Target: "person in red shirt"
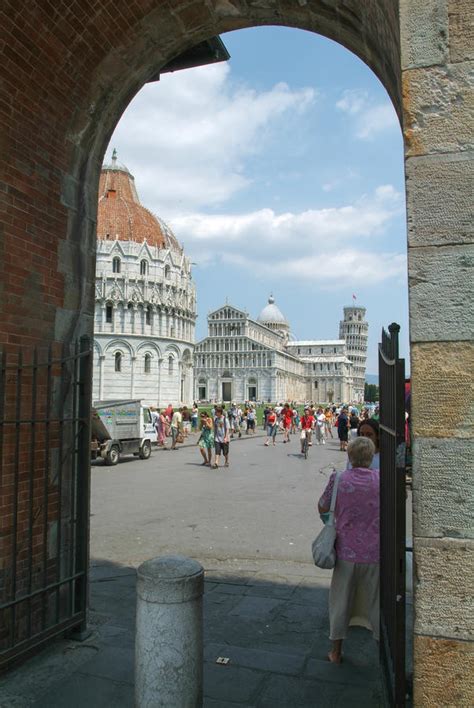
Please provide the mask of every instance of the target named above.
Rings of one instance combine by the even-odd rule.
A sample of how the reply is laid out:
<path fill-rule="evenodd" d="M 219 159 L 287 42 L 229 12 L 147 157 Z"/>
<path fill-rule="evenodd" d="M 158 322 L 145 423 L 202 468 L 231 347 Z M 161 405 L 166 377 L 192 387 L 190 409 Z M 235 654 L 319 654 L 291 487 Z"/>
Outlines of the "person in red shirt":
<path fill-rule="evenodd" d="M 283 442 L 285 443 L 290 442 L 289 438 L 292 422 L 293 417 L 293 413 L 292 409 L 288 403 L 284 407 L 281 414 L 283 424 L 284 438 Z"/>
<path fill-rule="evenodd" d="M 274 409 L 270 407 L 266 417 L 266 431 L 267 437 L 265 442 L 265 446 L 269 446 L 270 439 L 272 439 L 273 447 L 275 444 L 275 438 L 277 430 L 277 417 Z"/>
<path fill-rule="evenodd" d="M 304 449 L 303 444 L 307 435 L 308 438 L 308 444 L 312 446 L 312 432 L 314 428 L 315 423 L 315 419 L 311 412 L 310 407 L 305 407 L 303 416 L 301 418 L 300 422 L 301 434 L 300 438 L 301 446 L 301 453 L 304 454 Z"/>

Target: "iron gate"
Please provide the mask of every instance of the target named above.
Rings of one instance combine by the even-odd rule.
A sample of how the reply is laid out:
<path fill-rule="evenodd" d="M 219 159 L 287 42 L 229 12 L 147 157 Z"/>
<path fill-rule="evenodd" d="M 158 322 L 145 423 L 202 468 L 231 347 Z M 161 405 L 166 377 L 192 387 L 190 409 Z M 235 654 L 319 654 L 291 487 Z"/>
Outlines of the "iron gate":
<path fill-rule="evenodd" d="M 53 636 L 86 623 L 89 510 L 90 411 L 92 364 L 90 339 L 83 338 L 72 347 L 51 347 L 47 350 L 4 348 L 0 355 L 0 667 L 4 668 L 12 661 Z"/>
<path fill-rule="evenodd" d="M 397 708 L 405 705 L 406 680 L 405 675 L 405 556 L 406 534 L 405 449 L 405 412 L 404 407 L 405 361 L 399 358 L 398 335 L 401 327 L 394 323 L 389 326 L 389 333 L 382 329 L 382 340 L 379 346 L 380 451 L 380 604 L 380 643 L 381 659 L 391 704 Z"/>

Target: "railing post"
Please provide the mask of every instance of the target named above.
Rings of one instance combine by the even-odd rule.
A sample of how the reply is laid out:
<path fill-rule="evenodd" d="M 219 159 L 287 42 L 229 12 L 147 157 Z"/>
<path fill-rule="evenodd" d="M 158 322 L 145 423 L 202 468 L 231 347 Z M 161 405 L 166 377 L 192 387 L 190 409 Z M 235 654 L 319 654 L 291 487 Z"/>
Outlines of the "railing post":
<path fill-rule="evenodd" d="M 89 337 L 84 336 L 80 338 L 79 347 L 80 358 L 78 362 L 78 380 L 73 382 L 78 388 L 77 410 L 73 414 L 77 420 L 77 475 L 76 484 L 77 492 L 76 531 L 76 541 L 74 571 L 82 574 L 76 582 L 76 590 L 74 594 L 75 611 L 84 611 L 84 619 L 73 635 L 75 639 L 82 641 L 91 635 L 87 623 L 89 585 L 88 578 L 89 574 L 90 494 L 90 475 L 91 406 L 92 386 L 92 358 L 91 341 Z"/>
<path fill-rule="evenodd" d="M 202 703 L 203 643 L 202 598 L 204 583 L 204 570 L 198 562 L 182 556 L 169 556 L 145 561 L 137 570 L 137 599 L 135 659 L 135 708 L 161 707 L 168 708 L 198 708 Z"/>

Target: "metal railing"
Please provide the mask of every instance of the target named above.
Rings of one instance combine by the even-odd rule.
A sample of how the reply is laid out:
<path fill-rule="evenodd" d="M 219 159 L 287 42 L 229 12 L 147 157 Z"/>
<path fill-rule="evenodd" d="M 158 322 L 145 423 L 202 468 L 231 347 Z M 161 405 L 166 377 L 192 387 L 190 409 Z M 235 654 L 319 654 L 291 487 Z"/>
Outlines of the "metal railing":
<path fill-rule="evenodd" d="M 73 348 L 21 349 L 4 348 L 0 354 L 0 507 L 1 511 L 0 552 L 0 669 L 49 638 L 71 628 L 83 625 L 86 619 L 88 550 L 90 462 L 90 411 L 92 364 L 90 340 L 83 337 Z"/>

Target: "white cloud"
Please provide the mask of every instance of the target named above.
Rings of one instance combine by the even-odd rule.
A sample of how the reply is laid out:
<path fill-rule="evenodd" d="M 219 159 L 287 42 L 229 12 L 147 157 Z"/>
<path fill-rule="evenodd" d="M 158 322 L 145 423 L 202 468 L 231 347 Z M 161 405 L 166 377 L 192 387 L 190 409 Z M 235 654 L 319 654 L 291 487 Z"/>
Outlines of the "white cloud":
<path fill-rule="evenodd" d="M 260 273 L 288 274 L 328 285 L 335 280 L 348 277 L 352 283 L 378 282 L 398 276 L 405 270 L 405 255 L 380 252 L 380 242 L 391 222 L 402 213 L 402 198 L 391 185 L 384 185 L 377 188 L 372 196 L 366 196 L 352 205 L 294 213 L 288 212 L 278 214 L 273 209 L 267 208 L 248 213 L 211 215 L 200 213 L 184 215 L 173 220 L 171 225 L 180 240 L 184 240 L 187 250 L 199 265 L 209 264 L 209 253 L 213 254 L 214 262 L 218 260 L 255 271 L 256 262 Z M 206 255 L 205 263 L 201 259 L 201 253 Z"/>
<path fill-rule="evenodd" d="M 394 128 L 399 129 L 399 125 L 395 110 L 391 102 L 386 104 L 375 106 L 368 109 L 361 115 L 356 126 L 356 136 L 361 139 L 371 139 L 380 133 Z"/>
<path fill-rule="evenodd" d="M 343 92 L 342 97 L 335 105 L 338 109 L 352 117 L 354 122 L 354 133 L 356 137 L 362 140 L 372 140 L 380 133 L 388 130 L 399 129 L 398 119 L 394 108 L 389 99 L 383 104 L 372 105 L 368 93 L 364 91 L 354 90 L 347 90 Z"/>
<path fill-rule="evenodd" d="M 375 285 L 390 279 L 403 277 L 406 272 L 406 258 L 405 254 L 389 253 L 378 253 L 362 250 L 347 249 L 333 253 L 314 254 L 298 258 L 289 258 L 286 262 L 277 264 L 271 268 L 265 263 L 263 267 L 270 273 L 279 274 L 283 276 L 287 275 L 312 282 L 326 288 L 339 288 L 342 283 L 349 283 L 352 287 L 358 285 Z"/>
<path fill-rule="evenodd" d="M 229 64 L 218 64 L 164 75 L 159 82 L 145 86 L 124 114 L 110 144 L 118 148 L 120 158 L 138 178 L 138 188 L 142 202 L 163 214 L 181 212 L 220 204 L 248 185 L 252 179 L 246 174 L 246 159 L 251 155 L 261 152 L 268 146 L 281 119 L 289 116 L 294 120 L 297 115 L 304 113 L 315 100 L 316 92 L 311 88 L 292 90 L 284 83 L 277 84 L 270 90 L 259 92 L 244 85 L 236 85 L 231 81 Z"/>
<path fill-rule="evenodd" d="M 367 105 L 369 97 L 367 91 L 355 90 L 345 90 L 342 95 L 342 97 L 336 104 L 337 108 L 351 115 L 355 115 L 361 112 Z"/>

